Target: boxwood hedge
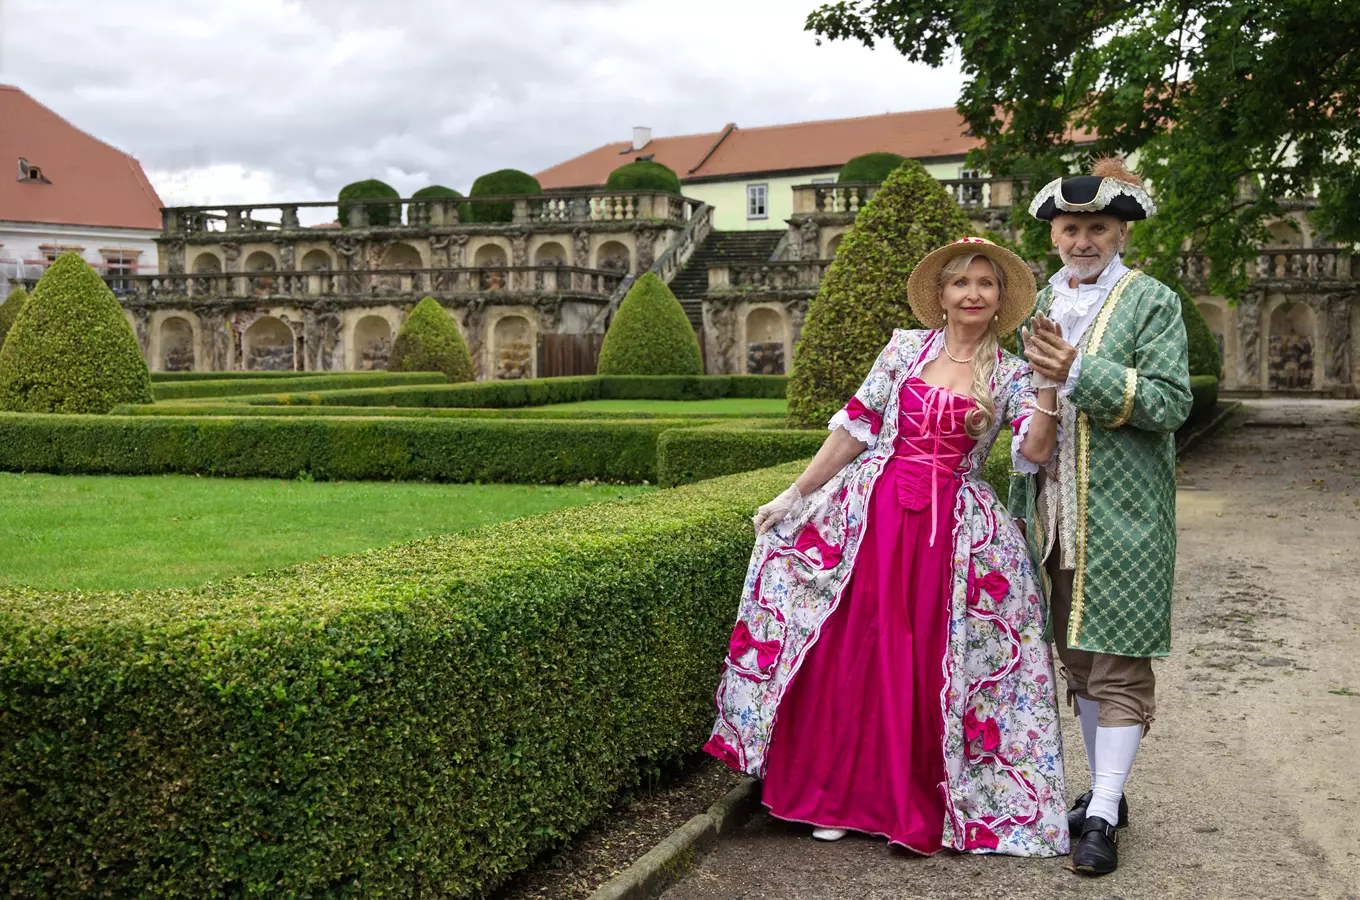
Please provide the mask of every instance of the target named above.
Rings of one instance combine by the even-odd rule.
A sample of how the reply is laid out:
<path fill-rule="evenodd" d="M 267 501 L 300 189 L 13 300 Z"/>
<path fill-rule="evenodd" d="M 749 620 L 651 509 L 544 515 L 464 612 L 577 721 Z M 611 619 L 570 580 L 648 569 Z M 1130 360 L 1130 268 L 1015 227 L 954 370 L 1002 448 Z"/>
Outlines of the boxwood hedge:
<path fill-rule="evenodd" d="M 1211 414 L 1217 404 L 1220 381 L 1217 377 L 1210 375 L 1191 375 L 1190 380 L 1190 386 L 1193 398 L 1191 411 L 1187 419 L 1187 423 L 1196 423 Z"/>
<path fill-rule="evenodd" d="M 782 489 L 801 467 L 795 464 L 609 504 L 579 508 L 188 590 L 52 594 L 12 588 L 0 593 L 0 697 L 6 698 L 0 754 L 0 880 L 14 896 L 112 895 L 154 898 L 483 896 L 532 859 L 599 817 L 645 766 L 689 750 L 702 742 L 711 721 L 711 694 L 752 543 L 750 510 Z"/>
<path fill-rule="evenodd" d="M 303 473 L 319 479 L 473 482 L 559 483 L 592 480 L 632 482 L 656 480 L 656 441 L 663 431 L 689 422 L 661 419 L 638 421 L 443 419 L 422 418 L 254 417 L 239 418 L 74 416 L 0 413 L 0 471 L 134 475 L 170 473 L 244 477 L 293 477 Z"/>
<path fill-rule="evenodd" d="M 410 385 L 445 384 L 449 379 L 441 372 L 382 372 L 378 373 L 293 373 L 291 378 L 245 378 L 157 381 L 153 385 L 155 400 L 160 401 L 250 395 L 268 391 L 300 391 Z"/>
<path fill-rule="evenodd" d="M 183 403 L 121 406 L 111 411 L 117 415 L 154 416 L 354 416 L 375 417 L 542 419 L 677 419 L 683 420 L 742 419 L 784 420 L 784 412 L 687 412 L 670 409 L 663 411 L 546 408 L 530 407 L 495 409 L 482 408 L 396 407 L 265 405 L 234 404 L 208 401 L 202 404 Z"/>

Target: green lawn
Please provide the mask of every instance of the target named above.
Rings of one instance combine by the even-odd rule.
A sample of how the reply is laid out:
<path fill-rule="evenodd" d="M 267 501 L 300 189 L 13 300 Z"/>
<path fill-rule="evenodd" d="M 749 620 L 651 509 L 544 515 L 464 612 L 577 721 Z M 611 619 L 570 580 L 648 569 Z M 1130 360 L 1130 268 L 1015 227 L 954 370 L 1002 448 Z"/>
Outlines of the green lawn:
<path fill-rule="evenodd" d="M 0 474 L 0 586 L 21 584 L 48 589 L 122 589 L 182 586 L 372 548 L 539 513 L 561 507 L 632 496 L 649 488 L 625 486 L 457 485 L 371 482 L 335 483 L 177 476 L 137 477 Z"/>
<path fill-rule="evenodd" d="M 773 399 L 757 398 L 722 398 L 720 399 L 689 401 L 620 399 L 596 400 L 547 405 L 534 409 L 566 412 L 579 411 L 620 411 L 670 413 L 705 415 L 719 414 L 740 415 L 782 415 L 787 413 L 787 400 L 780 398 Z"/>

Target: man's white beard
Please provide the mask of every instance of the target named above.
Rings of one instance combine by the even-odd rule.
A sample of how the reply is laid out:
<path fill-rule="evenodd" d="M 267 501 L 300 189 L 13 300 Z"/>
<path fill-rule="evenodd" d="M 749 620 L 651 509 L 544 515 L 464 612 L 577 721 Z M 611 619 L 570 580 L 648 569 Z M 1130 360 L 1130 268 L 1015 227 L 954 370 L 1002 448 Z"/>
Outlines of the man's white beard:
<path fill-rule="evenodd" d="M 1102 254 L 1097 257 L 1078 257 L 1074 255 L 1060 253 L 1061 261 L 1073 276 L 1080 280 L 1097 276 L 1108 266 L 1116 251 L 1112 249 L 1106 254 Z"/>

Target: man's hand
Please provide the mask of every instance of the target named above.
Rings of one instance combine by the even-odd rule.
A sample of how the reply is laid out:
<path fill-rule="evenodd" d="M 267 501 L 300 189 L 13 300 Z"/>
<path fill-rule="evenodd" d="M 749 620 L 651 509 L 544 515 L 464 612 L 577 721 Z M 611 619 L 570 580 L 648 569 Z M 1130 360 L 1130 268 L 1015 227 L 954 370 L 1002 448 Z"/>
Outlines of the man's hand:
<path fill-rule="evenodd" d="M 1061 385 L 1066 382 L 1072 365 L 1077 356 L 1077 350 L 1062 337 L 1061 326 L 1041 314 L 1035 314 L 1031 327 L 1022 328 L 1022 338 L 1025 355 L 1033 370 Z"/>

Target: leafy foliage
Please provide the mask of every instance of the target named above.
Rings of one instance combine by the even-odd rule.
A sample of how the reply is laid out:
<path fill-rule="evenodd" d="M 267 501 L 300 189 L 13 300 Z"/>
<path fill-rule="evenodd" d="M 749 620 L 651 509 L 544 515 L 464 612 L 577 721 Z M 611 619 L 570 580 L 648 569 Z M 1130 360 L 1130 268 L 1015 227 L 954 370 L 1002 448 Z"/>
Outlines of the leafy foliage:
<path fill-rule="evenodd" d="M 345 185 L 338 193 L 338 220 L 343 227 L 348 227 L 350 223 L 350 207 L 346 205 L 347 201 L 354 201 L 389 198 L 399 199 L 400 195 L 395 188 L 377 179 L 370 179 Z M 364 214 L 369 225 L 379 227 L 401 224 L 401 204 L 363 204 Z"/>
<path fill-rule="evenodd" d="M 477 177 L 470 189 L 468 197 L 500 197 L 531 196 L 543 193 L 540 184 L 533 176 L 515 169 L 503 169 Z M 462 218 L 471 223 L 508 223 L 513 221 L 514 202 L 508 201 L 503 203 L 484 203 L 468 204 L 467 214 Z"/>
<path fill-rule="evenodd" d="M 1191 376 L 1211 376 L 1217 379 L 1221 376 L 1222 363 L 1216 337 L 1211 330 L 1203 314 L 1194 301 L 1182 292 L 1180 297 L 1182 317 L 1187 333 L 1189 357 L 1189 372 Z"/>
<path fill-rule="evenodd" d="M 92 885 L 115 897 L 190 898 L 240 896 L 487 897 L 539 854 L 600 818 L 645 769 L 692 751 L 711 726 L 713 678 L 723 655 L 751 547 L 750 512 L 797 476 L 793 465 L 608 504 L 587 506 L 185 590 L 66 594 L 15 588 L 0 593 L 0 695 L 5 698 L 5 740 L 0 742 L 0 880 L 17 896 L 78 896 Z"/>
<path fill-rule="evenodd" d="M 473 364 L 466 344 L 457 326 L 439 303 L 427 296 L 418 303 L 407 317 L 394 340 L 389 360 L 389 372 L 443 372 L 450 382 L 469 382 L 474 378 Z"/>
<path fill-rule="evenodd" d="M 600 375 L 698 375 L 702 373 L 702 356 L 695 332 L 679 302 L 666 284 L 655 273 L 643 273 L 630 289 L 613 317 L 600 352 L 597 369 Z"/>
<path fill-rule="evenodd" d="M 610 191 L 651 190 L 681 193 L 680 180 L 674 171 L 662 164 L 648 160 L 637 160 L 617 168 L 610 174 L 606 183 L 606 189 Z"/>
<path fill-rule="evenodd" d="M 45 272 L 15 320 L 0 350 L 0 409 L 23 412 L 106 413 L 117 404 L 153 402 L 148 369 L 132 331 L 115 297 L 97 273 L 76 252 L 62 254 Z"/>
<path fill-rule="evenodd" d="M 973 232 L 970 223 L 954 201 L 918 161 L 908 160 L 891 174 L 859 214 L 852 229 L 843 240 L 807 316 L 801 338 L 795 350 L 789 392 L 790 424 L 796 427 L 821 426 L 854 394 L 895 328 L 919 328 L 906 303 L 906 286 L 911 270 L 929 251 Z"/>
<path fill-rule="evenodd" d="M 843 166 L 838 175 L 838 182 L 882 182 L 906 160 L 898 154 L 887 152 L 876 152 L 854 157 Z"/>
<path fill-rule="evenodd" d="M 823 38 L 890 42 L 909 59 L 937 67 L 959 56 L 968 78 L 957 106 L 971 131 L 986 141 L 969 163 L 997 175 L 1028 176 L 1032 190 L 1073 168 L 1084 133 L 1094 135 L 1091 153 L 1139 153 L 1142 175 L 1153 184 L 1162 214 L 1135 227 L 1132 247 L 1150 274 L 1172 285 L 1182 244 L 1209 255 L 1209 292 L 1236 298 L 1246 286 L 1248 266 L 1287 198 L 1317 195 L 1316 223 L 1337 242 L 1360 241 L 1360 169 L 1353 164 L 1360 146 L 1360 58 L 1353 48 L 1360 29 L 1360 4 L 1342 0 L 1279 0 L 1266 4 L 1237 0 L 1191 0 L 1173 5 L 1149 0 L 1068 0 L 1020 5 L 992 0 L 839 0 L 811 12 L 806 26 Z M 1023 203 L 1016 206 L 1013 222 L 1027 227 L 1029 254 L 1037 259 L 1047 248 L 1046 227 L 1028 220 Z"/>
<path fill-rule="evenodd" d="M 28 295 L 22 286 L 15 286 L 0 307 L 0 347 L 3 346 L 6 336 L 16 320 L 21 309 L 28 299 Z"/>

